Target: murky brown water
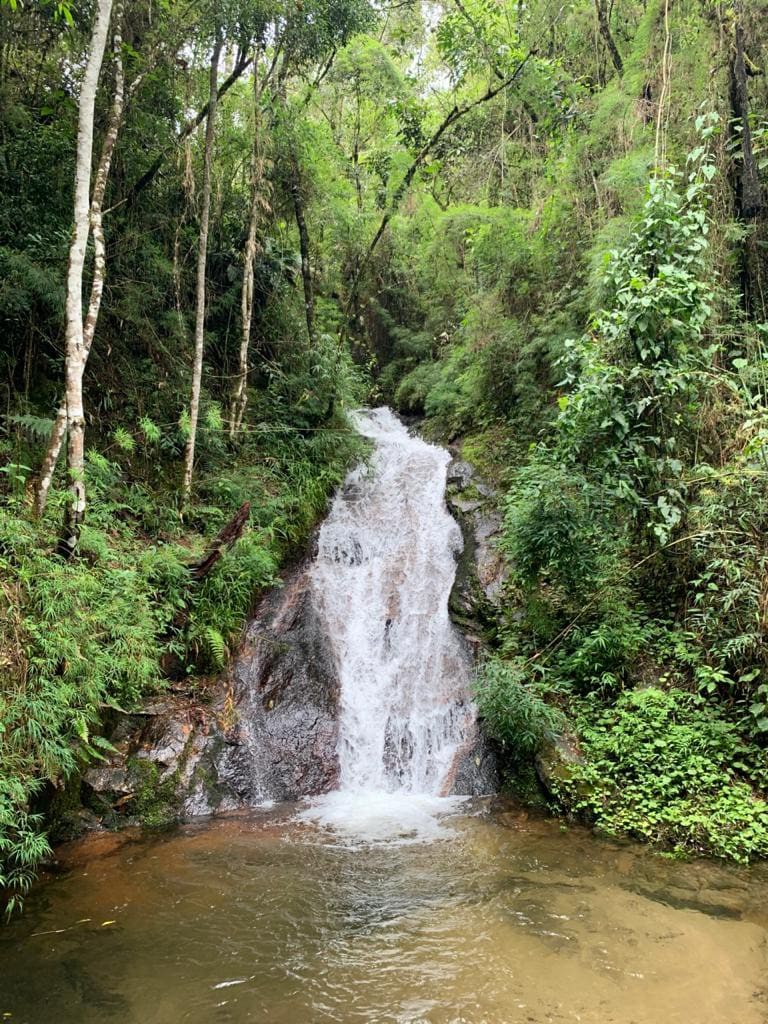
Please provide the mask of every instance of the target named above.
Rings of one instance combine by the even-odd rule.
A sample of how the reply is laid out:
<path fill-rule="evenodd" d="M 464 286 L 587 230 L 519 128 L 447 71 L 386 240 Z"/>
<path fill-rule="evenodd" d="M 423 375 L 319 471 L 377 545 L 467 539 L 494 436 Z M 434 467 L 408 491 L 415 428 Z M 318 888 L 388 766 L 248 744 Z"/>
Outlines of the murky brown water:
<path fill-rule="evenodd" d="M 485 815 L 476 811 L 451 820 L 455 835 L 430 843 L 345 846 L 324 840 L 307 825 L 291 824 L 287 809 L 127 841 L 95 838 L 69 851 L 69 871 L 40 885 L 29 899 L 25 915 L 0 933 L 0 1017 L 18 1024 L 111 1022 L 149 1024 L 267 1021 L 273 1024 L 384 1022 L 439 1024 L 518 1024 L 580 1021 L 587 1024 L 763 1024 L 768 1021 L 768 877 L 764 871 L 665 861 L 646 850 L 605 843 L 583 831 L 511 814 Z"/>

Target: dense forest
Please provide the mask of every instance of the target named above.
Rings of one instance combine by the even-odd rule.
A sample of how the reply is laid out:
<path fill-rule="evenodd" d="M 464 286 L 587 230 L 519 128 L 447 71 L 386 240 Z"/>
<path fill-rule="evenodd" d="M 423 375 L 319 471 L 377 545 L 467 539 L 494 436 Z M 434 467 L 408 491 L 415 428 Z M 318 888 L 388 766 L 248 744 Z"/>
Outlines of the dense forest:
<path fill-rule="evenodd" d="M 366 0 L 137 0 L 5 0 L 0 6 L 0 398 L 0 879 L 15 905 L 48 849 L 52 796 L 109 747 L 103 721 L 169 685 L 200 694 L 227 663 L 256 598 L 306 540 L 352 461 L 366 452 L 344 415 L 359 404 L 385 404 L 420 419 L 426 437 L 455 445 L 494 487 L 503 511 L 508 577 L 502 611 L 489 610 L 476 698 L 488 730 L 502 746 L 511 788 L 526 791 L 538 749 L 565 734 L 580 750 L 559 781 L 558 807 L 615 834 L 644 838 L 676 853 L 709 853 L 742 861 L 768 855 L 768 174 L 768 22 L 764 0 L 459 0 L 377 3 Z"/>

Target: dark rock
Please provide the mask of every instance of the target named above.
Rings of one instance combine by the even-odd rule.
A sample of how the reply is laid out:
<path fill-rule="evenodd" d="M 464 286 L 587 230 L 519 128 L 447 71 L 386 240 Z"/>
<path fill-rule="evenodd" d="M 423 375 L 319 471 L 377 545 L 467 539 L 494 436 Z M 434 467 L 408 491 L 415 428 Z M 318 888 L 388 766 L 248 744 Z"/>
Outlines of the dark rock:
<path fill-rule="evenodd" d="M 472 465 L 462 459 L 454 459 L 448 466 L 446 500 L 449 509 L 461 528 L 464 546 L 457 560 L 456 577 L 449 600 L 449 609 L 455 624 L 460 629 L 473 660 L 477 661 L 496 625 L 506 574 L 504 562 L 496 547 L 501 528 L 501 517 L 497 510 L 496 492 L 481 479 Z M 496 792 L 500 785 L 499 762 L 496 746 L 485 733 L 479 722 L 477 741 L 459 764 L 453 790 L 457 795 L 478 795 Z"/>
<path fill-rule="evenodd" d="M 451 795 L 470 796 L 479 796 L 496 793 L 500 784 L 497 755 L 492 744 L 483 732 L 482 728 L 478 728 L 478 735 L 472 746 L 459 762 L 451 791 Z"/>
<path fill-rule="evenodd" d="M 497 547 L 502 524 L 494 490 L 480 478 L 469 462 L 453 459 L 448 469 L 446 499 L 449 509 L 461 527 L 464 546 L 458 561 L 456 579 L 450 599 L 450 607 L 456 622 L 464 630 L 482 636 L 493 627 L 502 601 L 506 572 L 505 563 Z"/>
<path fill-rule="evenodd" d="M 447 483 L 448 487 L 458 491 L 462 491 L 469 487 L 475 477 L 475 470 L 468 462 L 458 459 L 454 459 L 449 465 L 447 473 Z"/>
<path fill-rule="evenodd" d="M 239 804 L 290 800 L 327 791 L 335 785 L 338 775 L 338 760 L 336 752 L 338 708 L 338 681 L 336 665 L 310 596 L 309 566 L 299 566 L 280 589 L 272 592 L 263 601 L 247 631 L 245 642 L 230 672 L 236 722 L 226 741 L 202 762 L 219 787 L 223 786 Z"/>

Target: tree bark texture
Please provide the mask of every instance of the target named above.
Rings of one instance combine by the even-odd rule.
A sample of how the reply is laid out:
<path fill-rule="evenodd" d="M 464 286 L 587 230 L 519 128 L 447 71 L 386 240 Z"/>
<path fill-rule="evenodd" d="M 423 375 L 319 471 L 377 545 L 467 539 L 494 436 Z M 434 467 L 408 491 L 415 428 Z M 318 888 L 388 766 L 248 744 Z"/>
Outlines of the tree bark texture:
<path fill-rule="evenodd" d="M 122 22 L 124 5 L 122 0 L 114 6 L 113 56 L 115 75 L 113 99 L 94 184 L 90 207 L 90 229 L 93 235 L 94 247 L 94 269 L 88 309 L 83 326 L 83 369 L 88 358 L 98 319 L 106 275 L 106 249 L 103 228 L 103 206 L 113 153 L 121 124 L 124 104 L 125 85 L 122 52 Z M 34 498 L 34 510 L 38 516 L 42 515 L 67 428 L 67 406 L 65 400 L 59 407 L 41 466 Z"/>
<path fill-rule="evenodd" d="M 230 410 L 230 435 L 234 436 L 241 429 L 247 403 L 247 387 L 249 352 L 253 312 L 253 280 L 255 259 L 257 251 L 257 233 L 260 213 L 269 209 L 264 192 L 264 169 L 265 165 L 263 131 L 261 116 L 261 101 L 262 85 L 258 72 L 258 53 L 254 59 L 253 91 L 254 109 L 254 132 L 250 175 L 251 199 L 248 233 L 244 250 L 243 282 L 241 296 L 241 340 L 238 373 Z"/>
<path fill-rule="evenodd" d="M 65 374 L 65 392 L 67 411 L 67 458 L 71 492 L 58 550 L 65 556 L 70 556 L 77 546 L 80 527 L 86 512 L 86 495 L 84 475 L 84 440 L 85 426 L 82 385 L 86 357 L 82 294 L 83 274 L 89 229 L 91 169 L 93 148 L 95 102 L 99 77 L 107 41 L 113 0 L 98 0 L 89 54 L 82 83 L 79 104 L 75 176 L 74 229 L 69 256 L 66 295 Z"/>
<path fill-rule="evenodd" d="M 614 39 L 610 26 L 609 18 L 605 3 L 605 0 L 595 0 L 595 5 L 599 30 L 615 68 L 619 76 L 623 76 L 623 60 Z"/>
<path fill-rule="evenodd" d="M 218 29 L 213 49 L 210 68 L 210 89 L 205 137 L 202 193 L 197 267 L 195 341 L 190 408 L 190 426 L 185 452 L 182 498 L 183 506 L 188 503 L 192 485 L 203 364 L 206 303 L 206 272 L 212 184 L 212 164 L 218 96 L 217 90 L 219 61 L 222 45 L 221 31 Z"/>

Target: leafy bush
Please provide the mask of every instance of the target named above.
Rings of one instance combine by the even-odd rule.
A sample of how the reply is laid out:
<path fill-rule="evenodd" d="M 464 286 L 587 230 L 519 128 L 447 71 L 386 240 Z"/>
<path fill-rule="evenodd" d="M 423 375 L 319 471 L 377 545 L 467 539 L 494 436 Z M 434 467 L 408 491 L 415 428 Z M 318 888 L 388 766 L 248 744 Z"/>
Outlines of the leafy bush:
<path fill-rule="evenodd" d="M 530 588 L 545 574 L 548 579 L 571 592 L 582 594 L 594 588 L 599 569 L 599 556 L 604 534 L 595 504 L 597 492 L 578 471 L 545 461 L 543 455 L 520 471 L 506 499 L 502 548 L 511 561 L 514 573 L 519 582 Z"/>
<path fill-rule="evenodd" d="M 489 734 L 504 746 L 506 757 L 515 762 L 523 762 L 532 758 L 545 743 L 553 739 L 563 730 L 565 723 L 563 714 L 544 699 L 547 691 L 526 679 L 525 666 L 495 658 L 487 661 L 478 672 L 474 692 L 481 717 Z"/>
<path fill-rule="evenodd" d="M 628 835 L 664 845 L 681 852 L 708 853 L 741 861 L 768 856 L 768 803 L 754 792 L 768 783 L 768 769 L 762 754 L 745 744 L 734 725 L 721 717 L 698 696 L 678 690 L 651 688 L 622 693 L 613 707 L 605 707 L 593 698 L 574 706 L 584 763 L 575 767 L 569 778 L 561 783 L 563 798 L 576 810 L 588 814 L 601 829 L 614 835 Z"/>
<path fill-rule="evenodd" d="M 181 566 L 178 560 L 164 581 L 177 583 L 176 597 L 166 592 L 158 608 L 149 560 L 128 559 L 93 528 L 85 537 L 86 551 L 99 554 L 96 559 L 66 562 L 52 555 L 44 545 L 44 533 L 5 510 L 0 510 L 0 533 L 4 539 L 0 572 L 9 582 L 3 587 L 0 621 L 0 648 L 4 680 L 0 702 L 0 882 L 10 889 L 12 908 L 31 881 L 34 864 L 48 847 L 39 832 L 40 817 L 29 812 L 30 801 L 46 782 L 57 785 L 89 757 L 98 757 L 104 744 L 97 732 L 104 705 L 131 706 L 159 683 L 160 634 L 168 605 L 178 600 Z"/>
<path fill-rule="evenodd" d="M 399 411 L 406 413 L 424 413 L 427 397 L 440 380 L 441 372 L 440 364 L 436 362 L 422 363 L 406 374 L 395 390 L 394 401 Z"/>

